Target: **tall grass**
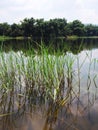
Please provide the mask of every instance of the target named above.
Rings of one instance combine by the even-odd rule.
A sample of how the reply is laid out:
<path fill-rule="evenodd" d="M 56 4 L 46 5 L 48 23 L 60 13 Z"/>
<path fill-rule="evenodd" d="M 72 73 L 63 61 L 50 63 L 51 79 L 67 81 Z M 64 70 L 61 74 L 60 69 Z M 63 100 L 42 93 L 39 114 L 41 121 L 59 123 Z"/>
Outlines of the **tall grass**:
<path fill-rule="evenodd" d="M 78 62 L 77 63 L 77 75 L 79 82 L 78 80 L 78 84 L 76 80 L 76 83 L 80 89 L 80 73 L 81 66 L 82 66 L 85 60 L 85 58 L 83 62 L 80 66 L 79 63 L 79 58 L 71 53 L 67 53 L 65 54 L 62 50 L 62 54 L 59 49 L 58 51 L 53 51 L 53 49 L 49 47 L 43 46 L 45 45 L 39 45 L 37 49 L 31 48 L 24 54 L 22 51 L 20 51 L 16 53 L 12 50 L 8 53 L 6 53 L 1 50 L 0 55 L 0 89 L 4 89 L 7 93 L 12 90 L 22 96 L 26 96 L 29 100 L 31 96 L 33 98 L 31 99 L 37 98 L 37 100 L 40 99 L 44 99 L 44 101 L 51 98 L 52 100 L 57 101 L 55 100 L 64 98 L 62 101 L 63 103 L 66 102 L 66 98 L 70 96 L 70 98 L 74 87 L 73 84 L 74 74 L 76 73 L 74 69 L 74 63 Z M 66 94 L 67 91 L 67 96 L 64 96 L 64 92 Z M 52 54 L 51 52 L 50 50 L 52 50 Z"/>
<path fill-rule="evenodd" d="M 36 95 L 40 97 L 46 96 L 44 97 L 48 98 L 50 97 L 55 100 L 61 88 L 61 83 L 63 79 L 64 81 L 64 66 L 65 62 L 64 58 L 65 56 L 64 54 L 60 55 L 57 53 L 49 54 L 49 50 L 43 46 L 41 46 L 37 53 L 32 47 L 27 53 L 26 56 L 22 53 L 24 52 L 18 52 L 16 53 L 11 50 L 10 52 L 6 54 L 6 53 L 1 51 L 0 54 L 0 86 L 1 90 L 3 88 L 7 90 L 5 91 L 9 91 L 14 88 L 15 90 L 19 91 L 20 94 L 24 94 L 24 92 L 29 96 L 34 94 L 38 94 Z"/>

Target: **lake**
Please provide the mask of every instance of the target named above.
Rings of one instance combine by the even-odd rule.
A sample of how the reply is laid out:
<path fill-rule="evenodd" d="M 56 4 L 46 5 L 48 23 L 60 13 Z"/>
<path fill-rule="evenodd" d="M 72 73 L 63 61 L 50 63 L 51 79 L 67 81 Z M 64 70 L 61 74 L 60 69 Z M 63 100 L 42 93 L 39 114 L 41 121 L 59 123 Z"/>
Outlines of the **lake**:
<path fill-rule="evenodd" d="M 27 40 L 14 40 L 2 41 L 0 44 L 0 90 L 0 130 L 98 130 L 98 39 L 92 39 L 88 39 L 66 40 L 58 39 L 53 40 L 55 41 L 45 41 L 46 44 L 44 46 L 42 43 L 38 44 L 37 41 Z"/>

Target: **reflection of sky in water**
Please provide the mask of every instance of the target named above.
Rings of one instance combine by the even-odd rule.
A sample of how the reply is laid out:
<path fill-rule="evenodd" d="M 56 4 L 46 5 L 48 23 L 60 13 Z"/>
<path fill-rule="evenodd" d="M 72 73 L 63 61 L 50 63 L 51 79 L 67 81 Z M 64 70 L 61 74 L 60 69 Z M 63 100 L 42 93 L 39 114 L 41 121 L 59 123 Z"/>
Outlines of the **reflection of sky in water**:
<path fill-rule="evenodd" d="M 96 49 L 89 51 L 85 51 L 85 50 L 80 53 L 77 55 L 77 59 L 75 61 L 74 66 L 75 70 L 75 74 L 73 82 L 74 86 L 76 86 L 77 89 L 79 89 L 78 86 L 79 88 L 79 81 L 78 72 L 80 76 L 80 90 L 80 91 L 84 93 L 88 92 L 89 90 L 90 92 L 90 93 L 95 95 L 95 91 L 96 93 L 97 91 L 96 85 L 98 85 L 98 49 Z M 79 68 L 78 66 L 79 64 Z"/>

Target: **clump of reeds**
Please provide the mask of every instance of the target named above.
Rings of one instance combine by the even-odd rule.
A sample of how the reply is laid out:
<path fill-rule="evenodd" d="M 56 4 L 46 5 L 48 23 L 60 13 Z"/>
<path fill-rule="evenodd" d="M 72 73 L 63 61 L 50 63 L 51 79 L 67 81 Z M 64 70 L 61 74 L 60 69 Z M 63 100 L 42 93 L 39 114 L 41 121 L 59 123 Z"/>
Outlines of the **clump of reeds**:
<path fill-rule="evenodd" d="M 64 102 L 65 102 L 66 97 L 70 96 L 73 88 L 73 76 L 75 72 L 74 68 L 74 63 L 76 62 L 79 62 L 79 59 L 71 53 L 69 53 L 69 52 L 65 54 L 63 50 L 62 53 L 59 49 L 55 51 L 51 47 L 47 47 L 43 45 L 41 45 L 37 47 L 39 48 L 34 49 L 33 47 L 30 47 L 29 50 L 24 53 L 21 51 L 20 51 L 16 53 L 12 50 L 8 53 L 6 53 L 1 50 L 0 53 L 0 89 L 4 89 L 6 92 L 6 93 L 12 90 L 16 93 L 21 94 L 19 95 L 24 96 L 30 100 L 31 100 L 31 98 L 35 100 L 37 97 L 37 100 L 42 99 L 46 100 L 49 98 L 53 99 L 55 102 L 57 99 L 61 99 L 63 98 L 65 99 L 61 101 Z M 78 63 L 78 67 L 77 69 L 78 71 L 77 76 L 78 74 L 79 84 L 79 88 L 80 86 L 80 77 L 79 79 L 80 73 L 81 65 Z M 67 92 L 67 95 L 68 96 L 64 96 L 63 94 L 65 94 L 66 95 Z"/>
<path fill-rule="evenodd" d="M 9 53 L 6 53 L 2 51 L 0 53 L 0 88 L 4 88 L 7 91 L 14 89 L 16 90 L 14 91 L 18 91 L 18 93 L 22 94 L 26 93 L 28 97 L 32 95 L 36 95 L 39 97 L 51 98 L 55 100 L 57 97 L 62 85 L 60 84 L 64 83 L 64 66 L 65 62 L 64 58 L 65 56 L 63 53 L 62 55 L 58 53 L 53 52 L 53 54 L 50 54 L 48 48 L 43 46 L 39 46 L 39 50 L 35 51 L 32 47 L 26 54 L 23 54 L 23 52 L 18 52 L 16 53 L 11 50 Z"/>

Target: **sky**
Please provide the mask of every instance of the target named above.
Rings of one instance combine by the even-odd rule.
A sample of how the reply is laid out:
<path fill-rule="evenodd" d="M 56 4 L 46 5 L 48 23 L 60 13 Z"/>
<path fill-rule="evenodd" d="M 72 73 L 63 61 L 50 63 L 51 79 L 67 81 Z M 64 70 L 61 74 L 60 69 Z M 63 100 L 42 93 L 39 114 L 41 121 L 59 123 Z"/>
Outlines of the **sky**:
<path fill-rule="evenodd" d="M 14 23 L 18 23 L 24 19 L 25 18 L 30 18 L 32 17 L 36 19 L 37 18 L 43 18 L 46 20 L 52 19 L 55 18 L 64 18 L 68 21 L 66 22 L 72 22 L 73 20 L 77 20 L 77 19 L 81 21 L 82 23 L 87 24 L 97 24 L 98 26 L 98 0 L 0 0 L 0 23 L 7 22 L 10 24 Z"/>

